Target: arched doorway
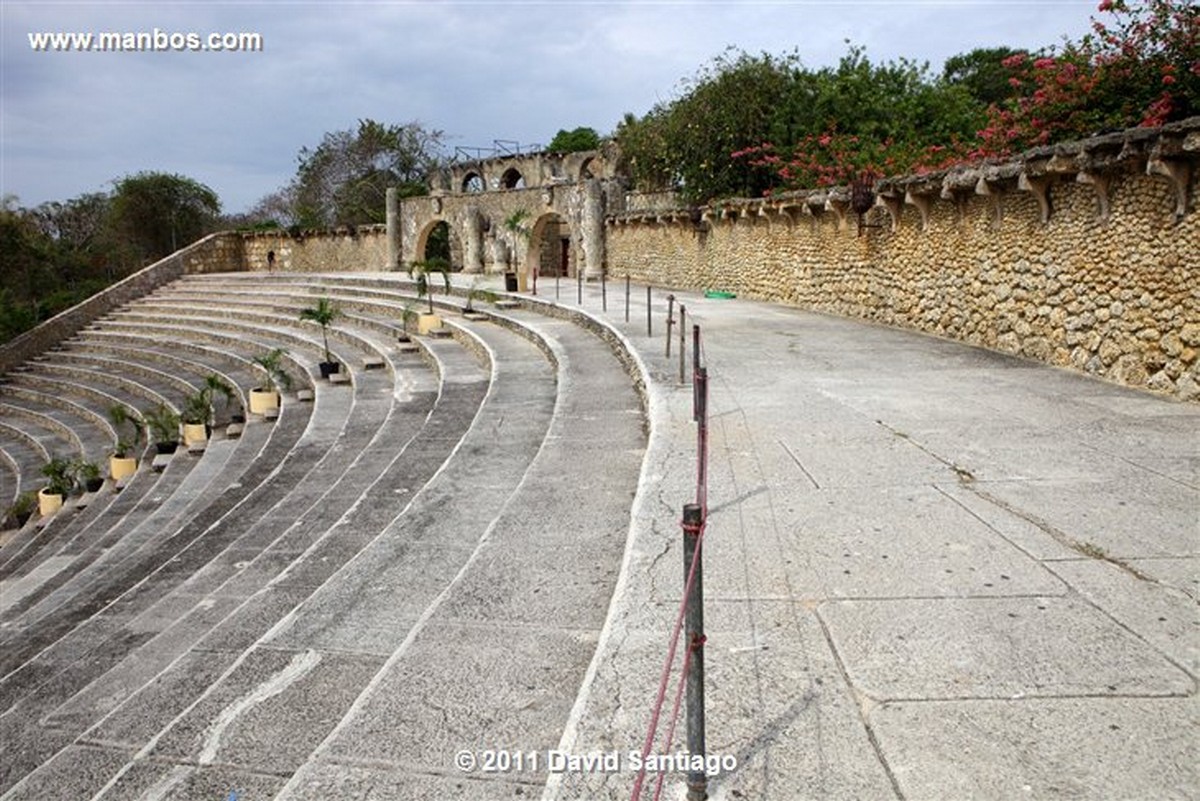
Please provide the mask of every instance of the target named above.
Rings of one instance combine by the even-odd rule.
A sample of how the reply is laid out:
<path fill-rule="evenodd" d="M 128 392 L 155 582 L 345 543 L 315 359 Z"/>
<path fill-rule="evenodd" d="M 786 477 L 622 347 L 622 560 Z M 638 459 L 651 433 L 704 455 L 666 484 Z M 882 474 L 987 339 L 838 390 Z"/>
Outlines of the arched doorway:
<path fill-rule="evenodd" d="M 538 218 L 531 231 L 527 264 L 531 269 L 536 265 L 539 276 L 546 278 L 574 276 L 578 259 L 574 252 L 569 224 L 566 219 L 555 213 L 547 213 Z"/>
<path fill-rule="evenodd" d="M 451 265 L 451 271 L 461 271 L 463 266 L 463 251 L 460 237 L 447 220 L 435 219 L 425 225 L 418 236 L 415 251 L 416 260 L 425 260 L 442 259 Z"/>

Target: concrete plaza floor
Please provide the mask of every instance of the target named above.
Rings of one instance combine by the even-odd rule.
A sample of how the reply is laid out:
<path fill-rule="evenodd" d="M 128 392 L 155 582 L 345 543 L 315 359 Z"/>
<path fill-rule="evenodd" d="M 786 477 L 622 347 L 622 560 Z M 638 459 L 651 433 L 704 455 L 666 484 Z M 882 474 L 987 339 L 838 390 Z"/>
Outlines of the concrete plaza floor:
<path fill-rule="evenodd" d="M 674 293 L 702 332 L 702 354 L 710 375 L 710 513 L 704 544 L 708 752 L 735 757 L 737 770 L 712 778 L 709 797 L 721 799 L 1183 799 L 1200 797 L 1200 708 L 1196 696 L 1200 652 L 1200 408 L 1031 362 L 925 335 L 759 303 Z M 678 383 L 678 341 L 665 357 L 665 293 L 654 291 L 654 337 L 646 336 L 645 289 L 635 286 L 627 324 L 623 284 L 608 285 L 608 313 L 600 312 L 599 288 L 587 286 L 583 307 L 619 326 L 650 368 L 654 426 L 623 577 L 598 654 L 561 747 L 572 754 L 640 751 L 682 590 L 680 508 L 694 496 L 695 444 L 691 387 Z M 545 798 L 628 798 L 633 772 L 623 769 L 553 775 Z M 665 797 L 682 798 L 682 782 L 672 778 Z"/>

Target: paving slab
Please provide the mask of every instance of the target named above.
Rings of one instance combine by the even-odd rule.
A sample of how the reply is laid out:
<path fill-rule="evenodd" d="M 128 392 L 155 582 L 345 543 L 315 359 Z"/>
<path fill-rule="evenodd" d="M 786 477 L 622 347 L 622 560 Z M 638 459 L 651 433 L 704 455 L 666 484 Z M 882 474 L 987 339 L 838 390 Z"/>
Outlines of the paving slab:
<path fill-rule="evenodd" d="M 836 601 L 823 604 L 818 610 L 851 681 L 861 691 L 877 699 L 918 699 L 1132 695 L 1188 695 L 1196 690 L 1193 679 L 1134 634 L 1090 605 L 1073 598 L 1035 598 L 909 599 L 882 601 Z"/>
<path fill-rule="evenodd" d="M 937 801 L 951 799 L 1196 799 L 1200 775 L 1196 754 L 1200 744 L 1200 709 L 1194 696 L 1186 698 L 1037 699 L 1013 702 L 990 701 L 888 703 L 875 709 L 870 718 L 890 768 L 908 800 Z"/>

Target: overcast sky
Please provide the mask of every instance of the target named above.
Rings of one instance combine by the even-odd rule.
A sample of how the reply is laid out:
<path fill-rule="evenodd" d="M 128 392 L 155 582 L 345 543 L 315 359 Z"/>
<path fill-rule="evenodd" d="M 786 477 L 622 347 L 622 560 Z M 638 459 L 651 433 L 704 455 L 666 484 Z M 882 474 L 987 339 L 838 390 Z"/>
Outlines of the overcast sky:
<path fill-rule="evenodd" d="M 360 117 L 396 124 L 414 120 L 446 132 L 449 146 L 490 146 L 495 139 L 544 144 L 561 128 L 589 126 L 608 134 L 626 112 L 642 113 L 675 95 L 679 84 L 730 45 L 752 53 L 797 51 L 808 68 L 834 64 L 846 51 L 845 39 L 864 47 L 873 62 L 908 56 L 939 70 L 946 57 L 987 46 L 1038 48 L 1085 34 L 1097 0 L 775 0 L 771 2 L 578 1 L 264 2 L 77 3 L 0 1 L 2 48 L 0 70 L 0 191 L 27 206 L 110 189 L 113 180 L 145 169 L 183 174 L 215 189 L 228 212 L 243 211 L 293 177 L 300 148 L 318 144 L 325 132 L 354 127 Z M 263 52 L 34 52 L 30 32 L 153 32 L 167 33 L 261 33 Z"/>

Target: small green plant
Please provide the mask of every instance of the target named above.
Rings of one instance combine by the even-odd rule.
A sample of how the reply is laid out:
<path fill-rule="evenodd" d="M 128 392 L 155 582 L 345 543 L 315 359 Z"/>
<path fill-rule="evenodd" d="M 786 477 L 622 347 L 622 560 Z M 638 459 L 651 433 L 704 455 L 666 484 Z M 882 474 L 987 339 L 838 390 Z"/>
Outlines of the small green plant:
<path fill-rule="evenodd" d="M 467 302 L 463 311 L 470 312 L 474 311 L 473 301 L 477 299 L 494 304 L 498 300 L 498 296 L 494 291 L 484 288 L 478 286 L 480 279 L 478 275 L 473 281 L 468 291 Z"/>
<path fill-rule="evenodd" d="M 203 387 L 186 397 L 182 407 L 181 418 L 184 423 L 194 425 L 211 425 L 215 418 L 214 399 L 219 396 L 224 398 L 225 405 L 232 401 L 235 395 L 234 389 L 217 374 L 213 373 L 207 376 Z"/>
<path fill-rule="evenodd" d="M 51 495 L 59 495 L 65 497 L 71 493 L 75 487 L 72 462 L 64 458 L 55 456 L 50 459 L 41 469 L 41 474 L 48 479 L 45 489 L 45 493 Z"/>
<path fill-rule="evenodd" d="M 323 339 L 325 362 L 329 364 L 333 362 L 328 343 L 328 330 L 333 321 L 341 314 L 340 309 L 327 297 L 320 297 L 315 306 L 302 309 L 299 315 L 300 319 L 315 322 L 321 326 Z"/>
<path fill-rule="evenodd" d="M 416 281 L 418 297 L 428 297 L 428 314 L 434 314 L 433 295 L 428 276 L 432 273 L 438 273 L 442 275 L 445 291 L 449 292 L 451 285 L 449 274 L 450 265 L 445 259 L 439 258 L 426 259 L 428 260 L 415 261 L 411 263 L 408 271 L 409 275 Z"/>
<path fill-rule="evenodd" d="M 4 519 L 4 528 L 21 528 L 32 515 L 33 511 L 37 508 L 37 497 L 34 491 L 27 491 L 19 494 L 12 504 L 7 508 Z"/>
<path fill-rule="evenodd" d="M 287 352 L 282 348 L 276 348 L 266 353 L 253 357 L 253 362 L 262 369 L 264 374 L 263 384 L 258 389 L 270 392 L 278 391 L 278 388 L 289 389 L 293 385 L 292 376 L 282 367 L 283 359 Z"/>
<path fill-rule="evenodd" d="M 402 332 L 406 338 L 409 333 L 409 325 L 416 320 L 417 314 L 413 308 L 414 303 L 410 301 L 405 303 L 401 312 L 402 328 Z"/>
<path fill-rule="evenodd" d="M 71 472 L 76 484 L 89 492 L 94 492 L 100 489 L 103 483 L 103 474 L 99 465 L 93 462 L 80 458 L 73 461 L 71 467 Z"/>
<path fill-rule="evenodd" d="M 212 408 L 214 423 L 216 418 L 215 402 L 218 398 L 222 399 L 222 407 L 226 410 L 236 397 L 236 393 L 233 387 L 216 373 L 211 373 L 206 377 L 204 391 L 208 393 L 210 409 Z"/>
<path fill-rule="evenodd" d="M 109 407 L 108 414 L 118 438 L 113 449 L 113 456 L 120 458 L 126 458 L 130 453 L 135 451 L 141 439 L 143 422 L 135 411 L 124 405 L 117 404 Z"/>
<path fill-rule="evenodd" d="M 145 413 L 144 418 L 149 435 L 154 442 L 161 445 L 174 445 L 178 443 L 179 437 L 180 415 L 163 403 L 159 403 L 155 408 Z"/>
<path fill-rule="evenodd" d="M 524 209 L 518 209 L 508 216 L 503 222 L 503 228 L 517 238 L 528 240 L 531 234 L 527 221 L 530 216 L 529 210 Z"/>

